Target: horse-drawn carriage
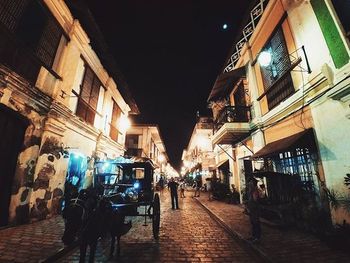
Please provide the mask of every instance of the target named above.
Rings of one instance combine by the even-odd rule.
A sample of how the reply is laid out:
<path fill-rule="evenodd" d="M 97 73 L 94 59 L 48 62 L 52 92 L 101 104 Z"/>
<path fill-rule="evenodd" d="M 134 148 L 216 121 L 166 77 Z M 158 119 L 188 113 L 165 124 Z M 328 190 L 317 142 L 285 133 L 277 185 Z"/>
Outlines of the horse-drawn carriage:
<path fill-rule="evenodd" d="M 158 193 L 155 193 L 154 177 L 154 166 L 151 160 L 147 158 L 137 157 L 126 158 L 122 157 L 118 157 L 117 159 L 109 161 L 97 162 L 96 161 L 94 175 L 94 187 L 98 189 L 99 194 L 111 201 L 113 209 L 117 209 L 126 216 L 143 216 L 146 224 L 147 217 L 152 218 L 153 235 L 156 240 L 159 236 L 160 216 L 160 201 Z"/>
<path fill-rule="evenodd" d="M 131 227 L 131 222 L 125 223 L 125 217 L 134 216 L 144 216 L 145 226 L 148 218 L 152 218 L 153 238 L 159 239 L 160 217 L 160 201 L 158 193 L 154 192 L 154 182 L 153 178 L 154 170 L 154 166 L 151 160 L 146 158 L 131 157 L 131 158 L 118 157 L 116 160 L 101 161 L 95 162 L 93 186 L 91 189 L 80 191 L 77 197 L 71 199 L 63 211 L 63 216 L 65 220 L 65 230 L 62 240 L 66 245 L 70 245 L 77 237 L 80 244 L 80 262 L 84 262 L 87 246 L 90 245 L 90 261 L 93 262 L 98 239 L 106 232 L 110 232 L 111 236 L 111 247 L 110 256 L 113 257 L 115 238 L 117 236 L 117 252 L 120 252 L 119 238 L 128 232 Z"/>

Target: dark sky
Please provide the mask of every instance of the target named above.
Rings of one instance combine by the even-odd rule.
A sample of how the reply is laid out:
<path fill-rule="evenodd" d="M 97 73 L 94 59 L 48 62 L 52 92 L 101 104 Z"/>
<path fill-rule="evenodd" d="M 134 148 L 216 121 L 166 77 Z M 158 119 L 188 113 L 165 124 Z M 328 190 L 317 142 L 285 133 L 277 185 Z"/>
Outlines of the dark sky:
<path fill-rule="evenodd" d="M 206 100 L 217 76 L 222 70 L 226 58 L 232 46 L 242 19 L 251 0 L 123 0 L 86 0 L 121 71 L 124 75 L 131 91 L 141 112 L 140 118 L 148 122 L 159 124 L 171 164 L 178 169 L 181 164 L 182 150 L 187 146 L 195 123 L 197 109 L 203 115 L 208 112 Z M 224 23 L 228 24 L 227 31 L 222 28 Z"/>

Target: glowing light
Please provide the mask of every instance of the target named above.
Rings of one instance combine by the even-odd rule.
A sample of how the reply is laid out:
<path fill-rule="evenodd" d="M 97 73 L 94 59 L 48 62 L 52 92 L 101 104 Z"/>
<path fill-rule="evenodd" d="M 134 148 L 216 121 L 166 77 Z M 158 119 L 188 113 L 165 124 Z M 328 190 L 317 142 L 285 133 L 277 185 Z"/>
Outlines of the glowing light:
<path fill-rule="evenodd" d="M 140 183 L 139 182 L 135 182 L 133 186 L 136 190 L 138 188 L 140 187 Z"/>
<path fill-rule="evenodd" d="M 226 23 L 222 25 L 222 27 L 225 31 L 228 27 L 228 26 Z"/>
<path fill-rule="evenodd" d="M 258 57 L 258 61 L 259 63 L 262 67 L 266 67 L 270 65 L 271 63 L 272 57 L 271 53 L 267 51 L 264 51 L 260 53 Z"/>
<path fill-rule="evenodd" d="M 210 149 L 211 143 L 209 137 L 208 137 L 204 135 L 197 135 L 196 142 L 197 146 L 202 150 L 206 150 Z"/>
<path fill-rule="evenodd" d="M 103 168 L 104 170 L 108 168 L 110 164 L 107 162 L 103 164 Z"/>
<path fill-rule="evenodd" d="M 125 132 L 129 129 L 131 125 L 130 121 L 126 116 L 122 115 L 119 120 L 119 125 L 120 131 Z"/>
<path fill-rule="evenodd" d="M 165 156 L 162 154 L 161 153 L 158 157 L 158 161 L 161 163 L 165 161 Z"/>

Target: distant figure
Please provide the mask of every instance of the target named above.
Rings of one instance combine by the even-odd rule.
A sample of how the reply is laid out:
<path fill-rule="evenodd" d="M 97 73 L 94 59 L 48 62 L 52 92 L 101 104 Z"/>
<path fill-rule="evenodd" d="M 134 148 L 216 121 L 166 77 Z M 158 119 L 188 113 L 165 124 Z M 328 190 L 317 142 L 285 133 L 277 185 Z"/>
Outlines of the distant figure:
<path fill-rule="evenodd" d="M 171 199 L 172 207 L 173 211 L 175 209 L 179 209 L 178 202 L 178 194 L 177 192 L 179 184 L 176 181 L 175 183 L 173 176 L 168 184 L 168 189 L 170 189 Z"/>
<path fill-rule="evenodd" d="M 185 183 L 183 180 L 180 185 L 180 198 L 185 198 Z"/>
<path fill-rule="evenodd" d="M 165 184 L 163 176 L 161 176 L 158 182 L 159 183 L 160 193 L 161 194 L 162 194 L 164 187 L 164 182 Z"/>
<path fill-rule="evenodd" d="M 195 192 L 194 193 L 194 197 L 200 197 L 200 190 L 202 186 L 202 181 L 200 176 L 197 176 L 194 183 Z"/>
<path fill-rule="evenodd" d="M 248 199 L 247 206 L 249 214 L 251 224 L 252 228 L 252 237 L 249 239 L 253 242 L 259 242 L 261 237 L 260 215 L 259 193 L 259 190 L 257 185 L 257 181 L 254 177 L 250 179 L 248 187 Z"/>
<path fill-rule="evenodd" d="M 208 201 L 211 201 L 212 199 L 212 189 L 213 191 L 212 186 L 212 180 L 211 178 L 207 178 L 206 181 L 206 186 L 208 194 Z"/>

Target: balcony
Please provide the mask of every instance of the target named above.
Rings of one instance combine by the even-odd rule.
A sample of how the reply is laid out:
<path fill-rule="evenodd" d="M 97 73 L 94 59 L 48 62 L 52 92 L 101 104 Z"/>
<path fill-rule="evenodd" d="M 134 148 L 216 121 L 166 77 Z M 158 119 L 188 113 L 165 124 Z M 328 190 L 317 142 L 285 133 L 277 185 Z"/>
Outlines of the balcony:
<path fill-rule="evenodd" d="M 139 148 L 128 148 L 126 152 L 126 155 L 129 156 L 144 157 L 142 156 L 143 150 L 144 149 Z"/>
<path fill-rule="evenodd" d="M 196 128 L 199 129 L 208 129 L 212 130 L 213 128 L 213 119 L 210 117 L 199 117 L 196 124 Z"/>
<path fill-rule="evenodd" d="M 218 115 L 214 124 L 214 134 L 212 138 L 212 144 L 234 144 L 238 142 L 248 136 L 250 132 L 250 127 L 249 123 L 250 119 L 250 108 L 246 106 L 226 106 Z"/>

